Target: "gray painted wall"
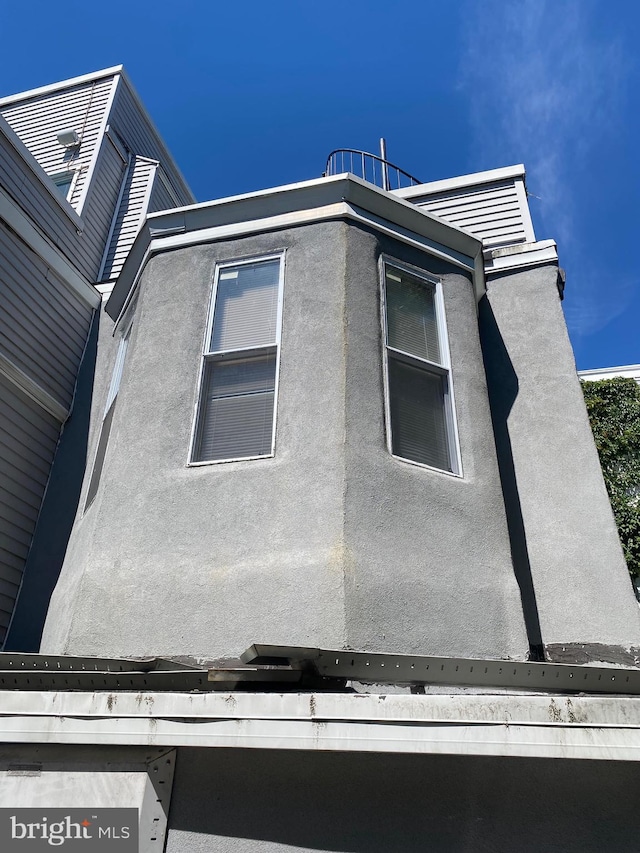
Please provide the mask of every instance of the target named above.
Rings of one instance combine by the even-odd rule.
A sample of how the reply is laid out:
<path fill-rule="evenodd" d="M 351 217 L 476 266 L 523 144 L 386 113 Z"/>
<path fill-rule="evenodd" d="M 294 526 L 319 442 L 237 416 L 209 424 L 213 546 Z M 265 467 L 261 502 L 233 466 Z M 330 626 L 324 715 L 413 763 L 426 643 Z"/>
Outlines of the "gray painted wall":
<path fill-rule="evenodd" d="M 640 805 L 636 769 L 633 763 L 424 755 L 418 756 L 363 754 L 181 749 L 178 753 L 170 813 L 166 853 L 294 853 L 312 850 L 351 853 L 389 853 L 393 851 L 441 853 L 599 853 L 603 850 L 630 853 L 638 849 L 635 816 Z"/>
<path fill-rule="evenodd" d="M 528 648 L 510 553 L 480 350 L 472 285 L 457 269 L 353 226 L 335 221 L 245 239 L 186 248 L 152 258 L 144 274 L 100 487 L 94 503 L 75 524 L 59 585 L 53 597 L 42 645 L 44 651 L 110 655 L 187 654 L 208 658 L 236 655 L 254 641 L 444 654 L 524 657 Z M 287 248 L 281 366 L 275 458 L 186 468 L 214 263 Z M 385 447 L 377 259 L 381 250 L 443 276 L 465 477 L 457 478 L 391 459 Z M 115 351 L 106 317 L 101 332 L 89 454 L 93 458 Z"/>
<path fill-rule="evenodd" d="M 516 489 L 510 493 L 509 509 L 520 514 L 522 527 L 519 548 L 520 572 L 529 573 L 544 646 L 552 659 L 573 659 L 585 644 L 587 656 L 615 662 L 633 663 L 621 650 L 640 645 L 640 612 L 634 597 L 590 429 L 556 285 L 557 266 L 549 265 L 490 278 L 487 287 L 487 301 L 483 313 L 483 334 L 496 426 L 505 454 L 511 456 Z"/>

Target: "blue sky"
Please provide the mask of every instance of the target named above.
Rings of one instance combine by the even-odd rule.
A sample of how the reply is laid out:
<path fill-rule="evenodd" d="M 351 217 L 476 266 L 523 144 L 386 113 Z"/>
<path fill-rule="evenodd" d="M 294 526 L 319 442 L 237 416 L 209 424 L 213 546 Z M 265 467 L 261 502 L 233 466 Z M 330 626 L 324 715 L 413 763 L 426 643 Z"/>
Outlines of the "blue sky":
<path fill-rule="evenodd" d="M 90 3 L 68 0 L 61 6 L 38 0 L 16 4 L 0 0 L 0 30 L 3 47 L 0 63 L 0 94 L 6 95 L 122 62 L 199 201 L 320 176 L 329 150 L 340 146 L 376 151 L 379 137 L 386 136 L 389 159 L 424 181 L 525 162 L 536 236 L 557 239 L 561 264 L 567 270 L 565 313 L 579 369 L 640 362 L 640 275 L 635 256 L 639 228 L 640 172 L 638 149 L 640 70 L 637 47 L 640 5 L 636 0 L 401 0 L 394 3 L 365 0 L 338 3 L 309 0 L 238 0 L 234 3 L 202 0 Z"/>

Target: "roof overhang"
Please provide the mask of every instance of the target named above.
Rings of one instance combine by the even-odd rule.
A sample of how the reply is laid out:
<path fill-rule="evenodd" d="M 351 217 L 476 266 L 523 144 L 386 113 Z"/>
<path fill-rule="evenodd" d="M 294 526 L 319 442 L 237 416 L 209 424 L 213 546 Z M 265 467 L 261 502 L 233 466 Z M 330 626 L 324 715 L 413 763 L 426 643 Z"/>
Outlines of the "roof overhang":
<path fill-rule="evenodd" d="M 482 242 L 474 236 L 409 203 L 349 173 L 222 199 L 149 215 L 136 239 L 120 274 L 106 308 L 108 314 L 116 321 L 126 308 L 134 292 L 141 273 L 149 257 L 155 253 L 194 244 L 210 242 L 327 220 L 346 219 L 367 225 L 436 256 L 440 257 L 473 274 L 478 298 L 484 293 Z"/>

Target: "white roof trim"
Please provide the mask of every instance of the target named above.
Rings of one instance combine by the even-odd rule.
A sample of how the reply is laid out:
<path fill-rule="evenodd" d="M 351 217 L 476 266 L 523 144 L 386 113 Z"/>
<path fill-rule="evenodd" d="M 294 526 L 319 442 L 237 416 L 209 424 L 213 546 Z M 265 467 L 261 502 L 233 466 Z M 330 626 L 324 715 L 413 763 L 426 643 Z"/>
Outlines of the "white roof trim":
<path fill-rule="evenodd" d="M 630 378 L 640 382 L 640 364 L 616 366 L 605 368 L 600 368 L 578 371 L 578 376 L 582 379 L 590 381 L 597 381 L 603 379 L 620 378 Z"/>
<path fill-rule="evenodd" d="M 414 244 L 468 269 L 473 269 L 477 257 L 481 254 L 482 242 L 467 232 L 350 174 L 344 174 L 275 188 L 149 215 L 126 260 L 114 291 L 114 302 L 109 312 L 114 320 L 123 310 L 133 291 L 152 240 L 177 234 L 200 236 L 183 239 L 203 243 L 202 234 L 207 230 L 211 239 L 234 236 L 240 233 L 299 224 L 327 217 L 327 211 L 332 210 L 328 217 L 349 216 L 379 228 L 381 223 L 397 238 L 406 242 L 409 231 Z M 341 211 L 335 205 L 346 204 Z"/>
<path fill-rule="evenodd" d="M 488 183 L 511 179 L 525 179 L 525 168 L 523 164 L 513 166 L 505 167 L 421 184 L 392 191 L 393 194 L 406 199 L 434 194 L 451 190 L 466 188 Z"/>
<path fill-rule="evenodd" d="M 235 692 L 194 694 L 177 693 L 35 692 L 18 690 L 1 692 L 0 731 L 3 742 L 219 747 L 428 754 L 450 754 L 640 761 L 640 698 L 503 694 L 396 695 L 311 693 L 301 694 Z"/>
<path fill-rule="evenodd" d="M 22 92 L 0 98 L 0 107 L 19 102 L 43 95 L 70 88 L 107 77 L 123 73 L 124 69 L 122 64 L 109 68 L 54 83 Z"/>

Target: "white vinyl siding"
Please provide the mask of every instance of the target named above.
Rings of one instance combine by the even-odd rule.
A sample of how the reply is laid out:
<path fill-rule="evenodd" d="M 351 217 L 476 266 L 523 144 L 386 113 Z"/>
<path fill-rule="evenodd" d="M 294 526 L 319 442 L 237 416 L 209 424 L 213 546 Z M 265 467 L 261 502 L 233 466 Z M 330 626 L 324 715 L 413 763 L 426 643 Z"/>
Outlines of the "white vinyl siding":
<path fill-rule="evenodd" d="M 283 260 L 281 255 L 219 266 L 216 271 L 208 331 L 204 347 L 197 420 L 191 456 L 191 463 L 226 461 L 273 455 L 275 436 L 275 411 L 282 300 Z"/>
<path fill-rule="evenodd" d="M 448 349 L 444 325 L 444 316 L 440 282 L 393 262 L 383 262 L 383 285 L 384 351 L 387 419 L 390 452 L 398 458 L 456 474 L 460 471 L 453 406 Z"/>
<path fill-rule="evenodd" d="M 100 142 L 99 135 L 114 78 L 110 76 L 90 81 L 68 88 L 4 105 L 0 110 L 3 116 L 45 171 L 50 175 L 59 173 L 70 164 L 80 171 L 70 201 L 75 207 L 79 201 L 84 187 L 88 169 L 96 146 Z M 69 129 L 77 130 L 81 140 L 79 149 L 66 149 L 57 141 L 57 133 Z"/>
<path fill-rule="evenodd" d="M 470 232 L 482 240 L 485 247 L 499 246 L 531 241 L 535 239 L 529 213 L 523 181 L 511 179 L 475 186 L 463 187 L 430 194 L 422 198 L 411 198 L 414 203 L 447 221 Z"/>

